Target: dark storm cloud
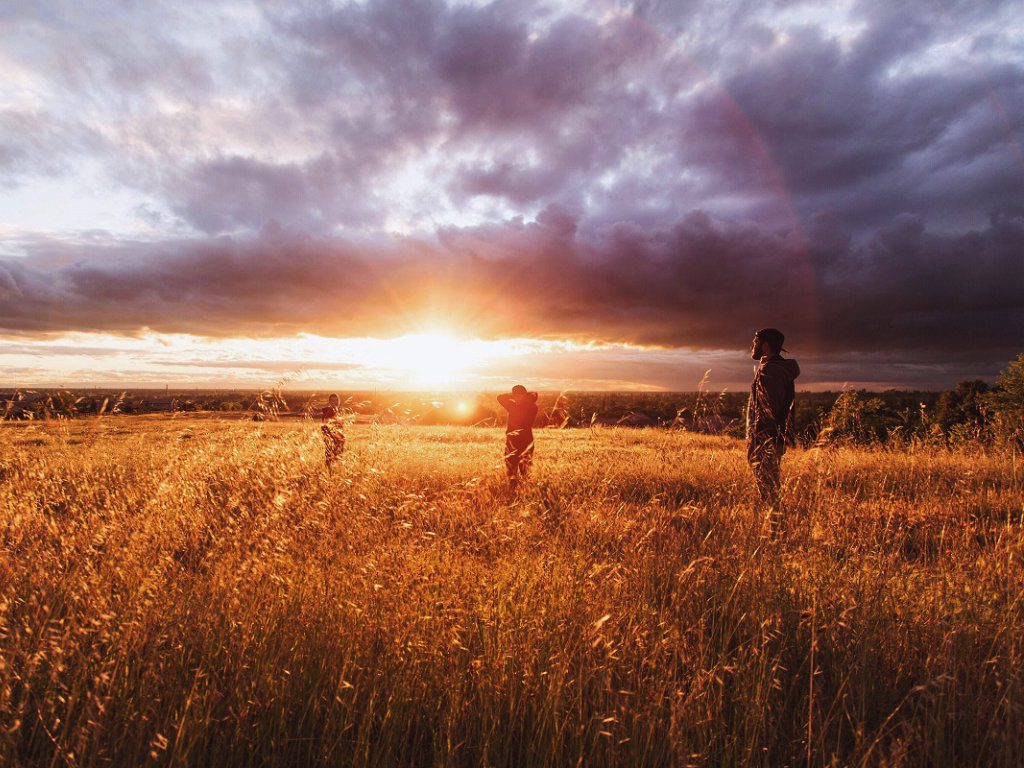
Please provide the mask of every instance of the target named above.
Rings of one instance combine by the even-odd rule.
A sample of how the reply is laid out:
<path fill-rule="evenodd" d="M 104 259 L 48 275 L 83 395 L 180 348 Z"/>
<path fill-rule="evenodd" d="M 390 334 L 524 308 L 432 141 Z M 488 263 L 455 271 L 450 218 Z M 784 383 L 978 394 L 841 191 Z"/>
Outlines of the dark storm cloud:
<path fill-rule="evenodd" d="M 627 18 L 601 23 L 576 15 L 555 19 L 536 30 L 528 24 L 523 5 L 497 3 L 481 7 L 451 7 L 439 2 L 376 0 L 365 4 L 327 5 L 267 13 L 274 38 L 261 41 L 263 77 L 274 90 L 252 103 L 251 140 L 314 142 L 317 154 L 299 161 L 218 151 L 187 159 L 174 156 L 175 149 L 193 142 L 203 146 L 201 122 L 145 121 L 128 132 L 129 142 L 150 147 L 147 155 L 111 160 L 121 179 L 161 196 L 172 212 L 193 228 L 211 234 L 258 229 L 271 223 L 328 231 L 339 226 L 378 228 L 394 211 L 395 203 L 380 196 L 392 177 L 435 145 L 452 161 L 418 172 L 436 175 L 438 183 L 423 202 L 428 217 L 440 194 L 458 206 L 479 195 L 524 204 L 581 201 L 594 177 L 615 166 L 628 147 L 650 134 L 650 123 L 657 118 L 649 92 L 629 85 L 644 73 L 660 43 L 651 30 Z M 235 87 L 251 90 L 254 78 L 240 74 Z"/>
<path fill-rule="evenodd" d="M 931 212 L 968 218 L 998 207 L 1013 195 L 1024 195 L 1024 168 L 1017 136 L 1024 108 L 1024 70 L 1016 63 L 969 68 L 953 67 L 930 73 L 892 77 L 886 72 L 895 63 L 888 38 L 880 44 L 871 33 L 845 54 L 836 40 L 823 37 L 819 29 L 795 30 L 792 40 L 776 52 L 762 57 L 758 66 L 736 74 L 723 85 L 729 101 L 714 93 L 685 106 L 689 154 L 698 145 L 702 162 L 725 165 L 755 136 L 767 149 L 767 158 L 735 168 L 739 178 L 770 161 L 777 166 L 780 179 L 805 215 L 820 210 L 838 210 L 850 224 L 874 224 L 898 211 Z"/>
<path fill-rule="evenodd" d="M 452 157 L 449 167 L 436 168 L 445 194 L 458 204 L 477 195 L 525 203 L 579 200 L 595 176 L 614 166 L 628 146 L 650 133 L 648 122 L 656 117 L 649 92 L 630 85 L 644 76 L 660 43 L 654 31 L 628 17 L 599 23 L 575 14 L 558 19 L 541 4 L 495 3 L 481 7 L 451 6 L 432 1 L 378 0 L 369 3 L 327 6 L 317 13 L 289 14 L 274 18 L 282 39 L 284 70 L 297 105 L 329 124 L 334 149 L 348 159 L 363 158 L 358 177 L 365 183 L 435 141 Z"/>
<path fill-rule="evenodd" d="M 997 217 L 985 229 L 960 235 L 930 234 L 918 217 L 900 215 L 859 247 L 833 221 L 821 220 L 805 236 L 715 220 L 699 211 L 661 230 L 622 225 L 598 230 L 582 228 L 574 216 L 550 207 L 533 223 L 514 221 L 476 227 L 442 229 L 436 238 L 324 239 L 280 231 L 245 241 L 226 239 L 158 245 L 84 246 L 75 259 L 51 257 L 45 244 L 37 244 L 29 255 L 0 263 L 0 326 L 9 331 L 101 330 L 129 333 L 140 328 L 218 336 L 287 334 L 300 331 L 344 335 L 403 333 L 420 329 L 425 320 L 453 323 L 487 335 L 563 337 L 730 349 L 746 343 L 753 329 L 770 323 L 781 327 L 804 348 L 821 352 L 928 350 L 955 357 L 956 350 L 1008 355 L 1024 335 L 1024 217 Z"/>
<path fill-rule="evenodd" d="M 422 113 L 446 113 L 457 121 L 457 131 L 537 131 L 544 116 L 556 118 L 605 97 L 621 73 L 641 63 L 654 49 L 656 38 L 652 31 L 629 18 L 599 22 L 577 15 L 556 17 L 539 3 L 494 3 L 483 6 L 449 6 L 433 0 L 375 0 L 367 3 L 328 5 L 319 13 L 292 13 L 275 20 L 290 49 L 286 61 L 293 91 L 305 106 L 326 109 L 336 114 L 338 96 L 355 96 L 370 89 L 379 106 L 389 112 L 388 130 L 397 124 L 424 131 L 436 127 Z"/>

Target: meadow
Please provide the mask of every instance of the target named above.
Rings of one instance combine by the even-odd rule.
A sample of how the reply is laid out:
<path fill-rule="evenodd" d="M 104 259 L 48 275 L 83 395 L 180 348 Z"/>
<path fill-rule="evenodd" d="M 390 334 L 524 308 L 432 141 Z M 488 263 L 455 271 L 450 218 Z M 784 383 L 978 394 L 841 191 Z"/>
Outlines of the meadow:
<path fill-rule="evenodd" d="M 0 764 L 10 766 L 195 765 L 540 766 L 660 765 L 1020 765 L 1024 751 L 1024 520 L 1019 467 L 1008 449 L 971 445 L 835 446 L 792 450 L 784 462 L 784 529 L 777 538 L 764 538 L 740 440 L 661 429 L 592 428 L 538 431 L 535 474 L 517 496 L 508 495 L 501 471 L 502 434 L 495 428 L 353 425 L 343 461 L 325 473 L 317 424 L 118 416 L 0 425 Z"/>

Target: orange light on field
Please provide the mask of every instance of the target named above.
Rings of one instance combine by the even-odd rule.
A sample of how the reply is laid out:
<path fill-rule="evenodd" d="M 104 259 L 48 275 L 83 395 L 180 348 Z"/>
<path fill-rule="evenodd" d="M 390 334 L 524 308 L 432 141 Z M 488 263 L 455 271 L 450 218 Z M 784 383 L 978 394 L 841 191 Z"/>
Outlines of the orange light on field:
<path fill-rule="evenodd" d="M 470 412 L 471 408 L 469 403 L 465 401 L 460 401 L 454 406 L 457 412 L 462 415 L 466 415 Z"/>

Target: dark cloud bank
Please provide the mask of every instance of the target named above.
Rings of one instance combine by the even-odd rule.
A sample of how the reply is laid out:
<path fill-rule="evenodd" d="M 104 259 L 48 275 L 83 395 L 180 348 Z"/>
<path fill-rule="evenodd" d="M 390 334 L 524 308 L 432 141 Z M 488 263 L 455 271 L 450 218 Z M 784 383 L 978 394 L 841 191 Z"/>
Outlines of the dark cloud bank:
<path fill-rule="evenodd" d="M 80 330 L 192 332 L 205 335 L 386 334 L 416 331 L 426 317 L 485 335 L 561 337 L 735 350 L 761 325 L 780 325 L 805 353 L 870 369 L 873 361 L 901 359 L 991 370 L 1024 347 L 1024 70 L 1016 41 L 999 26 L 1011 3 L 855 3 L 845 32 L 799 16 L 799 3 L 611 3 L 588 17 L 530 1 L 459 7 L 436 0 L 371 0 L 357 4 L 266 5 L 259 26 L 224 43 L 231 66 L 160 32 L 159 14 L 133 21 L 158 36 L 153 46 L 117 45 L 95 29 L 79 38 L 77 52 L 88 67 L 49 75 L 66 91 L 119 95 L 126 113 L 177 87 L 187 89 L 199 108 L 227 92 L 245 95 L 254 132 L 305 137 L 312 149 L 299 161 L 221 149 L 216 135 L 183 118 L 135 123 L 120 145 L 64 112 L 0 115 L 0 171 L 13 184 L 32 171 L 56 175 L 68 158 L 48 144 L 70 143 L 106 160 L 120 182 L 161 200 L 180 228 L 161 242 L 60 243 L 40 233 L 21 244 L 22 256 L 0 261 L 0 328 L 21 333 Z M 387 233 L 387 180 L 417 157 L 435 182 L 425 197 L 406 200 L 405 218 L 429 221 L 432 206 L 494 205 L 489 224 L 423 227 L 407 237 Z M 72 17 L 59 10 L 30 19 L 37 30 Z"/>
<path fill-rule="evenodd" d="M 621 224 L 582 230 L 572 215 L 550 206 L 533 222 L 512 221 L 469 228 L 445 228 L 430 238 L 327 238 L 278 230 L 253 238 L 79 247 L 66 256 L 71 260 L 44 267 L 54 254 L 45 242 L 30 247 L 30 256 L 0 262 L 0 326 L 17 331 L 103 330 L 129 333 L 140 328 L 217 336 L 286 334 L 301 331 L 344 335 L 403 333 L 417 330 L 425 320 L 445 321 L 489 335 L 567 337 L 672 346 L 731 348 L 746 342 L 753 328 L 770 323 L 785 328 L 802 348 L 819 352 L 960 351 L 1004 355 L 1024 341 L 1024 217 L 998 217 L 982 230 L 953 235 L 929 233 L 919 217 L 900 215 L 858 247 L 830 219 L 819 219 L 803 234 L 723 222 L 697 211 L 666 228 Z"/>

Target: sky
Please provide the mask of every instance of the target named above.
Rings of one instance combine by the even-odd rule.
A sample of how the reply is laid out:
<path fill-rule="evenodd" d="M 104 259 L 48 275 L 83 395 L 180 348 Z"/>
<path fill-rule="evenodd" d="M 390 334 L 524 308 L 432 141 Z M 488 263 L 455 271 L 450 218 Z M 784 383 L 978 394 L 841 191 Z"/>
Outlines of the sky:
<path fill-rule="evenodd" d="M 0 5 L 0 386 L 184 386 L 497 390 L 519 381 L 544 389 L 695 390 L 702 379 L 723 390 L 746 387 L 751 377 L 750 340 L 757 327 L 778 326 L 803 370 L 799 388 L 942 388 L 967 378 L 991 378 L 1024 348 L 1024 20 L 1018 3 L 995 0 L 669 1 L 271 0 L 8 0 Z"/>

